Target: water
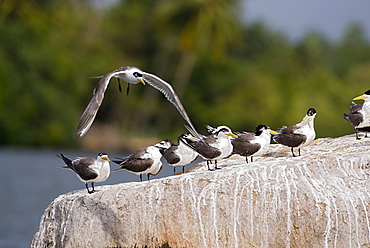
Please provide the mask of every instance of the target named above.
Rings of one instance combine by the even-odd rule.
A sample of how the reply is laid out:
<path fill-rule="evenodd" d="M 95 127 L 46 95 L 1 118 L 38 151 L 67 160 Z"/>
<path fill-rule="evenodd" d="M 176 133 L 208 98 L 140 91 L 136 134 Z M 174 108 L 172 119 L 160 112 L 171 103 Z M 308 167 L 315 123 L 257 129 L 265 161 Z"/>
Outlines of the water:
<path fill-rule="evenodd" d="M 34 234 L 37 230 L 41 216 L 48 205 L 59 195 L 75 190 L 82 189 L 86 190 L 84 185 L 71 170 L 59 168 L 64 164 L 62 160 L 55 155 L 61 152 L 70 158 L 74 158 L 78 156 L 84 156 L 97 157 L 96 153 L 63 150 L 48 150 L 14 149 L 0 148 L 0 169 L 1 167 L 0 179 L 0 247 L 14 248 L 29 247 Z M 136 181 L 140 181 L 139 176 L 126 171 L 112 172 L 110 176 L 105 182 L 95 183 L 96 186 Z M 164 161 L 162 170 L 155 176 L 150 177 L 154 179 L 173 175 L 173 167 L 167 165 Z M 115 156 L 122 157 L 128 154 L 116 153 L 118 154 L 108 154 L 110 158 L 114 158 Z M 111 169 L 115 169 L 119 166 L 111 162 Z M 181 167 L 175 168 L 178 172 Z M 147 176 L 142 176 L 145 181 Z M 198 160 L 192 164 L 199 162 Z"/>

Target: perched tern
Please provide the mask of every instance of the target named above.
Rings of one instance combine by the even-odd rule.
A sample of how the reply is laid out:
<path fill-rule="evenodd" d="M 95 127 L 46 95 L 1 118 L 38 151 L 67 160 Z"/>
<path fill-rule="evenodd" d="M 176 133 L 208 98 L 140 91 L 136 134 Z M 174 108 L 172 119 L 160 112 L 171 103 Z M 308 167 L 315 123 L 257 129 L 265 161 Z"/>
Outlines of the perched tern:
<path fill-rule="evenodd" d="M 130 155 L 124 158 L 116 158 L 119 160 L 113 160 L 113 162 L 119 164 L 120 168 L 114 171 L 126 170 L 135 174 L 140 175 L 140 181 L 142 181 L 142 174 L 147 174 L 148 181 L 150 176 L 151 175 L 157 175 L 162 168 L 162 164 L 161 159 L 162 155 L 159 150 L 164 148 L 165 149 L 169 147 L 169 145 L 165 146 L 167 144 L 158 143 L 158 144 L 144 148 L 140 149 L 136 151 Z"/>
<path fill-rule="evenodd" d="M 358 132 L 366 132 L 365 137 L 367 137 L 367 132 L 370 132 L 370 90 L 368 90 L 362 95 L 354 98 L 353 101 L 358 100 L 364 100 L 363 104 L 354 104 L 350 105 L 350 111 L 348 115 L 346 114 L 343 115 L 345 119 L 351 123 L 351 124 L 355 129 L 356 135 L 356 139 L 360 139 L 358 136 Z"/>
<path fill-rule="evenodd" d="M 231 143 L 231 139 L 238 137 L 234 134 L 233 134 L 230 128 L 226 126 L 221 126 L 214 128 L 211 135 L 201 137 L 200 139 L 188 138 L 184 138 L 180 137 L 181 140 L 187 145 L 194 150 L 202 157 L 207 161 L 208 170 L 211 170 L 209 165 L 211 161 L 215 161 L 215 169 L 221 169 L 217 167 L 217 160 L 222 159 L 228 156 L 232 153 L 233 148 Z"/>
<path fill-rule="evenodd" d="M 192 135 L 186 133 L 181 135 L 178 139 L 178 145 L 175 145 L 172 141 L 168 140 L 162 141 L 163 145 L 168 148 L 160 149 L 160 151 L 167 162 L 170 165 L 174 167 L 174 176 L 176 173 L 176 166 L 182 166 L 182 171 L 184 174 L 184 169 L 185 165 L 189 164 L 194 161 L 197 157 L 198 153 L 186 145 L 183 140 L 187 138 L 192 139 Z"/>
<path fill-rule="evenodd" d="M 110 167 L 109 163 L 110 159 L 108 157 L 106 153 L 99 153 L 96 159 L 88 157 L 77 157 L 76 159 L 72 160 L 63 155 L 64 154 L 56 155 L 64 161 L 66 166 L 62 168 L 68 168 L 74 171 L 82 182 L 84 182 L 87 190 L 89 194 L 95 192 L 94 186 L 94 182 L 100 182 L 104 181 L 109 177 L 110 173 Z M 88 182 L 91 182 L 92 190 L 90 191 L 88 186 Z"/>
<path fill-rule="evenodd" d="M 276 142 L 286 146 L 291 147 L 292 156 L 296 156 L 294 153 L 293 148 L 297 146 L 299 154 L 300 157 L 300 148 L 304 147 L 312 143 L 315 138 L 316 134 L 314 128 L 314 119 L 316 115 L 316 110 L 313 108 L 309 108 L 306 115 L 301 122 L 295 125 L 287 127 L 283 126 L 279 131 L 277 135 L 273 135 L 273 140 Z"/>
<path fill-rule="evenodd" d="M 253 162 L 253 156 L 259 156 L 264 154 L 268 151 L 271 139 L 271 134 L 279 134 L 272 130 L 268 126 L 264 125 L 257 125 L 255 133 L 244 132 L 236 135 L 239 136 L 231 141 L 233 148 L 233 153 L 242 156 L 246 157 L 246 161 L 248 164 L 248 156 L 252 157 L 251 158 L 251 162 Z"/>

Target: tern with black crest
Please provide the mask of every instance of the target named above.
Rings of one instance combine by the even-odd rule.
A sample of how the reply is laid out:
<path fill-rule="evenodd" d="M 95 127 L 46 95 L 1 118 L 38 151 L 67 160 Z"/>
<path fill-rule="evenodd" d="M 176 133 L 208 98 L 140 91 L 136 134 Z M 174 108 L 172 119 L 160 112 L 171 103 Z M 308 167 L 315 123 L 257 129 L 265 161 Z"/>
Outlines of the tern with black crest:
<path fill-rule="evenodd" d="M 64 161 L 66 166 L 62 168 L 68 168 L 74 171 L 82 182 L 84 182 L 87 190 L 89 194 L 95 192 L 94 186 L 94 182 L 100 182 L 104 181 L 109 177 L 110 173 L 110 167 L 109 163 L 110 159 L 108 157 L 106 153 L 99 153 L 96 159 L 88 157 L 77 157 L 76 159 L 72 160 L 63 155 L 64 154 L 56 155 Z M 91 182 L 92 190 L 90 191 L 88 186 L 88 182 Z"/>
<path fill-rule="evenodd" d="M 246 157 L 246 161 L 248 164 L 248 156 L 252 157 L 251 158 L 251 162 L 253 162 L 253 156 L 259 156 L 264 154 L 268 151 L 271 139 L 271 134 L 279 134 L 272 130 L 268 126 L 264 125 L 257 125 L 255 133 L 244 132 L 236 135 L 239 136 L 231 141 L 233 148 L 233 153 L 242 156 Z"/>
<path fill-rule="evenodd" d="M 79 122 L 75 136 L 81 138 L 85 135 L 91 126 L 95 118 L 99 108 L 103 101 L 105 92 L 109 84 L 111 78 L 113 77 L 124 80 L 129 84 L 138 84 L 136 83 L 148 84 L 163 93 L 167 100 L 171 102 L 177 109 L 181 115 L 196 135 L 197 138 L 199 135 L 196 131 L 181 102 L 171 85 L 155 75 L 142 71 L 138 68 L 129 66 L 125 66 L 118 69 L 112 72 L 105 74 L 100 80 L 93 92 L 93 96 L 91 100 L 82 115 Z"/>
<path fill-rule="evenodd" d="M 189 134 L 186 133 L 181 135 L 178 139 L 178 145 L 174 144 L 172 141 L 168 140 L 162 141 L 164 145 L 163 146 L 169 148 L 160 149 L 160 151 L 166 160 L 169 165 L 174 166 L 174 176 L 176 173 L 176 166 L 182 166 L 182 170 L 183 174 L 184 172 L 185 165 L 187 165 L 194 161 L 197 157 L 198 153 L 189 147 L 184 143 L 183 139 L 195 139 Z"/>
<path fill-rule="evenodd" d="M 209 165 L 211 161 L 215 161 L 215 165 L 214 169 L 221 169 L 217 167 L 217 160 L 222 159 L 228 156 L 232 153 L 233 148 L 231 143 L 231 139 L 238 137 L 234 134 L 233 134 L 230 128 L 226 126 L 221 126 L 212 129 L 212 134 L 207 136 L 203 136 L 199 139 L 189 138 L 179 138 L 187 145 L 194 150 L 202 157 L 207 161 L 208 170 L 211 170 Z M 189 128 L 187 129 L 191 132 Z"/>
<path fill-rule="evenodd" d="M 124 158 L 116 158 L 119 160 L 113 160 L 113 162 L 119 164 L 120 168 L 114 171 L 126 170 L 135 174 L 140 175 L 140 181 L 142 181 L 142 174 L 147 174 L 148 181 L 150 179 L 150 175 L 157 175 L 162 168 L 162 164 L 161 160 L 162 154 L 160 153 L 160 149 L 165 149 L 170 147 L 170 145 L 160 142 L 158 144 L 140 149 L 136 151 L 130 155 Z"/>
<path fill-rule="evenodd" d="M 345 114 L 343 115 L 345 119 L 351 123 L 351 124 L 355 129 L 356 135 L 356 139 L 360 139 L 358 136 L 358 132 L 366 132 L 365 137 L 367 137 L 367 133 L 370 132 L 370 90 L 368 90 L 362 95 L 354 98 L 353 101 L 358 100 L 364 100 L 363 104 L 356 104 L 354 103 L 350 105 L 350 110 L 349 114 Z"/>
<path fill-rule="evenodd" d="M 273 135 L 273 140 L 276 142 L 286 146 L 291 147 L 292 156 L 296 156 L 292 148 L 297 147 L 299 156 L 300 156 L 300 148 L 304 147 L 312 143 L 315 138 L 316 134 L 314 128 L 314 119 L 316 115 L 316 110 L 313 108 L 309 108 L 306 115 L 301 122 L 295 125 L 287 127 L 288 126 L 283 126 L 279 131 L 277 135 Z"/>

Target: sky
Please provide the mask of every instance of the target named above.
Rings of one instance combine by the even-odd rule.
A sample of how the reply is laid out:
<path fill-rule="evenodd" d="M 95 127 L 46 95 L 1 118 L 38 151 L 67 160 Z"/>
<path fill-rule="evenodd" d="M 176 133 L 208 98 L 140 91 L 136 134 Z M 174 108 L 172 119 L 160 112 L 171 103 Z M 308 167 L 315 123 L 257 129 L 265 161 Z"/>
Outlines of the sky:
<path fill-rule="evenodd" d="M 330 40 L 337 41 L 342 37 L 344 31 L 349 24 L 354 21 L 360 24 L 364 29 L 366 36 L 370 41 L 370 0 L 242 0 L 243 4 L 243 19 L 247 22 L 259 20 L 263 21 L 266 25 L 274 30 L 284 33 L 293 40 L 299 40 L 307 31 L 317 31 L 323 34 Z"/>

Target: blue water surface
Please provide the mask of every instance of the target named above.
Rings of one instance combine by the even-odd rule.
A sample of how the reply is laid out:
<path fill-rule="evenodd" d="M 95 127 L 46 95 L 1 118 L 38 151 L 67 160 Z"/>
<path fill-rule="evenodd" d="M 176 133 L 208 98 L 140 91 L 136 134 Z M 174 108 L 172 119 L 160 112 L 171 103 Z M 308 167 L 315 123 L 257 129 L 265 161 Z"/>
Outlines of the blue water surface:
<path fill-rule="evenodd" d="M 44 150 L 0 148 L 0 169 L 1 167 L 0 179 L 0 247 L 15 248 L 29 247 L 34 234 L 37 231 L 41 216 L 49 204 L 57 197 L 62 194 L 79 189 L 85 189 L 85 186 L 72 171 L 59 168 L 64 165 L 62 160 L 55 155 L 61 152 L 70 158 L 74 158 L 78 156 L 85 156 L 96 157 L 97 153 L 79 151 L 63 150 Z M 105 182 L 97 183 L 96 186 L 136 181 L 140 181 L 139 176 L 126 171 L 112 172 L 111 175 Z M 173 175 L 173 167 L 163 162 L 163 168 L 158 175 L 150 177 L 154 179 Z M 110 158 L 127 156 L 127 153 L 118 153 L 116 154 L 108 154 Z M 117 169 L 118 165 L 111 163 L 111 169 Z M 177 167 L 177 171 L 181 169 L 181 167 Z M 146 175 L 142 178 L 146 180 Z"/>

